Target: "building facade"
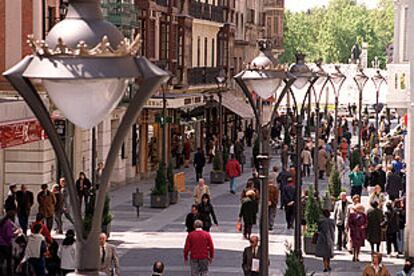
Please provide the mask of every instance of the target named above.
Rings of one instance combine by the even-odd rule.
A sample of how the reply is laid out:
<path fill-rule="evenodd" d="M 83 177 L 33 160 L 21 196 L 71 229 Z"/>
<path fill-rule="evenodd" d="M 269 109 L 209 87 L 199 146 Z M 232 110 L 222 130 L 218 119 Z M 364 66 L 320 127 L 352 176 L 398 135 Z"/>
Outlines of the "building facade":
<path fill-rule="evenodd" d="M 152 174 L 162 158 L 162 146 L 166 145 L 166 159 L 173 160 L 186 138 L 191 139 L 192 149 L 205 146 L 205 139 L 218 134 L 218 105 L 216 76 L 223 70 L 227 77 L 227 88 L 222 100 L 226 136 L 231 136 L 243 125 L 242 120 L 252 119 L 252 112 L 246 111 L 249 107 L 230 79 L 243 68 L 243 64 L 257 54 L 256 43 L 258 39 L 272 37 L 276 51 L 282 51 L 283 1 L 254 0 L 101 0 L 103 12 L 106 19 L 117 25 L 126 37 L 133 38 L 139 33 L 142 43 L 141 54 L 162 68 L 169 71 L 173 77 L 147 104 L 126 138 L 113 172 L 112 185 L 121 185 Z M 48 30 L 65 15 L 64 0 L 31 1 L 27 0 L 0 0 L 0 72 L 5 71 L 30 52 L 26 42 L 27 35 L 32 34 L 37 38 L 44 38 Z M 84 130 L 74 126 L 59 114 L 50 103 L 49 108 L 54 117 L 55 123 L 71 161 L 76 178 L 81 170 L 93 179 L 93 168 L 97 163 L 105 161 L 111 142 L 129 101 L 136 91 L 136 84 L 131 84 L 119 106 L 93 130 Z M 41 131 L 32 141 L 22 138 L 23 142 L 7 143 L 0 141 L 0 183 L 3 191 L 9 183 L 36 185 L 56 183 L 61 174 L 50 144 Z M 37 130 L 36 121 L 30 111 L 2 77 L 0 83 L 1 96 L 0 107 L 1 112 L 0 129 L 3 133 L 10 132 L 11 136 L 18 137 L 18 133 L 24 127 Z M 166 140 L 162 142 L 162 132 L 166 132 Z M 44 93 L 45 102 L 49 102 L 46 93 Z M 159 123 L 166 119 L 165 127 Z M 162 113 L 164 103 L 166 112 Z M 41 84 L 37 85 L 42 92 Z"/>

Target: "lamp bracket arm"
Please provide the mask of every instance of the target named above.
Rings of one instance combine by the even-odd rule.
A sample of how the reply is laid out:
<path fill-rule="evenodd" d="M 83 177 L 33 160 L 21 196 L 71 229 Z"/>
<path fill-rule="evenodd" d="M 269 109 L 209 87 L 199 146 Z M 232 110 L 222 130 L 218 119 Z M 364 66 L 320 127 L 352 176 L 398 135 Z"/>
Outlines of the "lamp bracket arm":
<path fill-rule="evenodd" d="M 75 188 L 75 183 L 71 166 L 57 132 L 47 109 L 32 83 L 28 78 L 23 77 L 23 73 L 29 65 L 33 58 L 33 56 L 27 56 L 13 67 L 4 73 L 3 75 L 23 98 L 34 114 L 48 136 L 48 138 L 55 152 L 56 156 L 62 167 L 67 185 L 70 198 L 71 207 L 73 212 L 77 238 L 82 239 L 83 235 L 83 226 L 80 208 L 78 201 L 78 197 Z"/>
<path fill-rule="evenodd" d="M 241 76 L 239 76 L 234 78 L 236 82 L 240 87 L 242 91 L 247 98 L 251 106 L 255 116 L 256 122 L 260 122 L 260 115 L 256 107 L 255 102 L 249 90 L 244 81 L 243 81 Z"/>
<path fill-rule="evenodd" d="M 310 83 L 304 98 L 302 102 L 301 110 L 300 115 L 301 116 L 303 117 L 304 111 L 304 107 L 308 97 L 310 97 L 310 95 L 312 91 L 314 85 L 317 81 L 320 78 L 318 77 L 317 76 L 310 80 Z"/>
<path fill-rule="evenodd" d="M 271 114 L 271 118 L 269 124 L 271 125 L 276 117 L 277 111 L 284 97 L 288 92 L 288 91 L 291 87 L 296 79 L 297 78 L 290 78 L 286 80 L 284 80 L 285 84 L 285 86 L 278 98 L 276 103 L 273 109 Z"/>
<path fill-rule="evenodd" d="M 105 196 L 109 187 L 109 182 L 112 171 L 125 138 L 132 125 L 135 123 L 136 119 L 142 110 L 145 103 L 166 80 L 168 80 L 168 74 L 164 71 L 152 64 L 145 57 L 140 57 L 136 59 L 137 65 L 143 77 L 143 81 L 139 89 L 131 101 L 123 117 L 114 137 L 107 157 L 105 162 L 105 166 L 102 173 L 101 184 L 97 197 L 94 214 L 102 214 L 105 200 Z M 92 228 L 91 232 L 100 231 L 102 219 L 102 215 L 94 215 L 92 223 Z"/>

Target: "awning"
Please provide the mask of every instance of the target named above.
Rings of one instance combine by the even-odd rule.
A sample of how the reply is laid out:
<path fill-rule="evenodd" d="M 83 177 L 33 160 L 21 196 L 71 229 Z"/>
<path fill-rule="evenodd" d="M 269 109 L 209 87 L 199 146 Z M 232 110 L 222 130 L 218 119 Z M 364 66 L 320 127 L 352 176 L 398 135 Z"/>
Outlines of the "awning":
<path fill-rule="evenodd" d="M 254 114 L 251 106 L 242 97 L 238 96 L 235 95 L 230 92 L 226 92 L 228 93 L 222 93 L 222 104 L 223 106 L 239 116 L 244 119 L 250 119 L 254 118 Z M 213 95 L 215 101 L 219 102 L 219 98 L 217 94 Z"/>

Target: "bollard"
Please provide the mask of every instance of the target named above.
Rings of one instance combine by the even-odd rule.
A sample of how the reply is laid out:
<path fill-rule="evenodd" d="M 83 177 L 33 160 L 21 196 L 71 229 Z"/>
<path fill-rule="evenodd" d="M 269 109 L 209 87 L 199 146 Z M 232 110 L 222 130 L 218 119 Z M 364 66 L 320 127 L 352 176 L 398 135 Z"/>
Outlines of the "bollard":
<path fill-rule="evenodd" d="M 143 206 L 143 193 L 139 191 L 139 188 L 136 188 L 136 192 L 134 193 L 132 193 L 132 203 L 133 207 L 136 207 L 137 213 L 137 217 L 139 217 L 140 213 L 140 212 L 139 208 Z"/>

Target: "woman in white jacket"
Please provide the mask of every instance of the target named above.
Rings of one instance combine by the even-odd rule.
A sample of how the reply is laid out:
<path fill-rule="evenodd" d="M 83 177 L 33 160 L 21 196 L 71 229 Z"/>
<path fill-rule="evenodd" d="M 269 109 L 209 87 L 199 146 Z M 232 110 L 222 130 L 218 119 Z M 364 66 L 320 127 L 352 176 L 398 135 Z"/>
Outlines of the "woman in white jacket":
<path fill-rule="evenodd" d="M 68 273 L 73 272 L 75 271 L 76 253 L 76 243 L 74 230 L 70 229 L 71 230 L 67 230 L 65 239 L 63 241 L 61 246 L 59 247 L 58 254 L 61 260 L 61 270 L 63 275 L 67 275 Z"/>

